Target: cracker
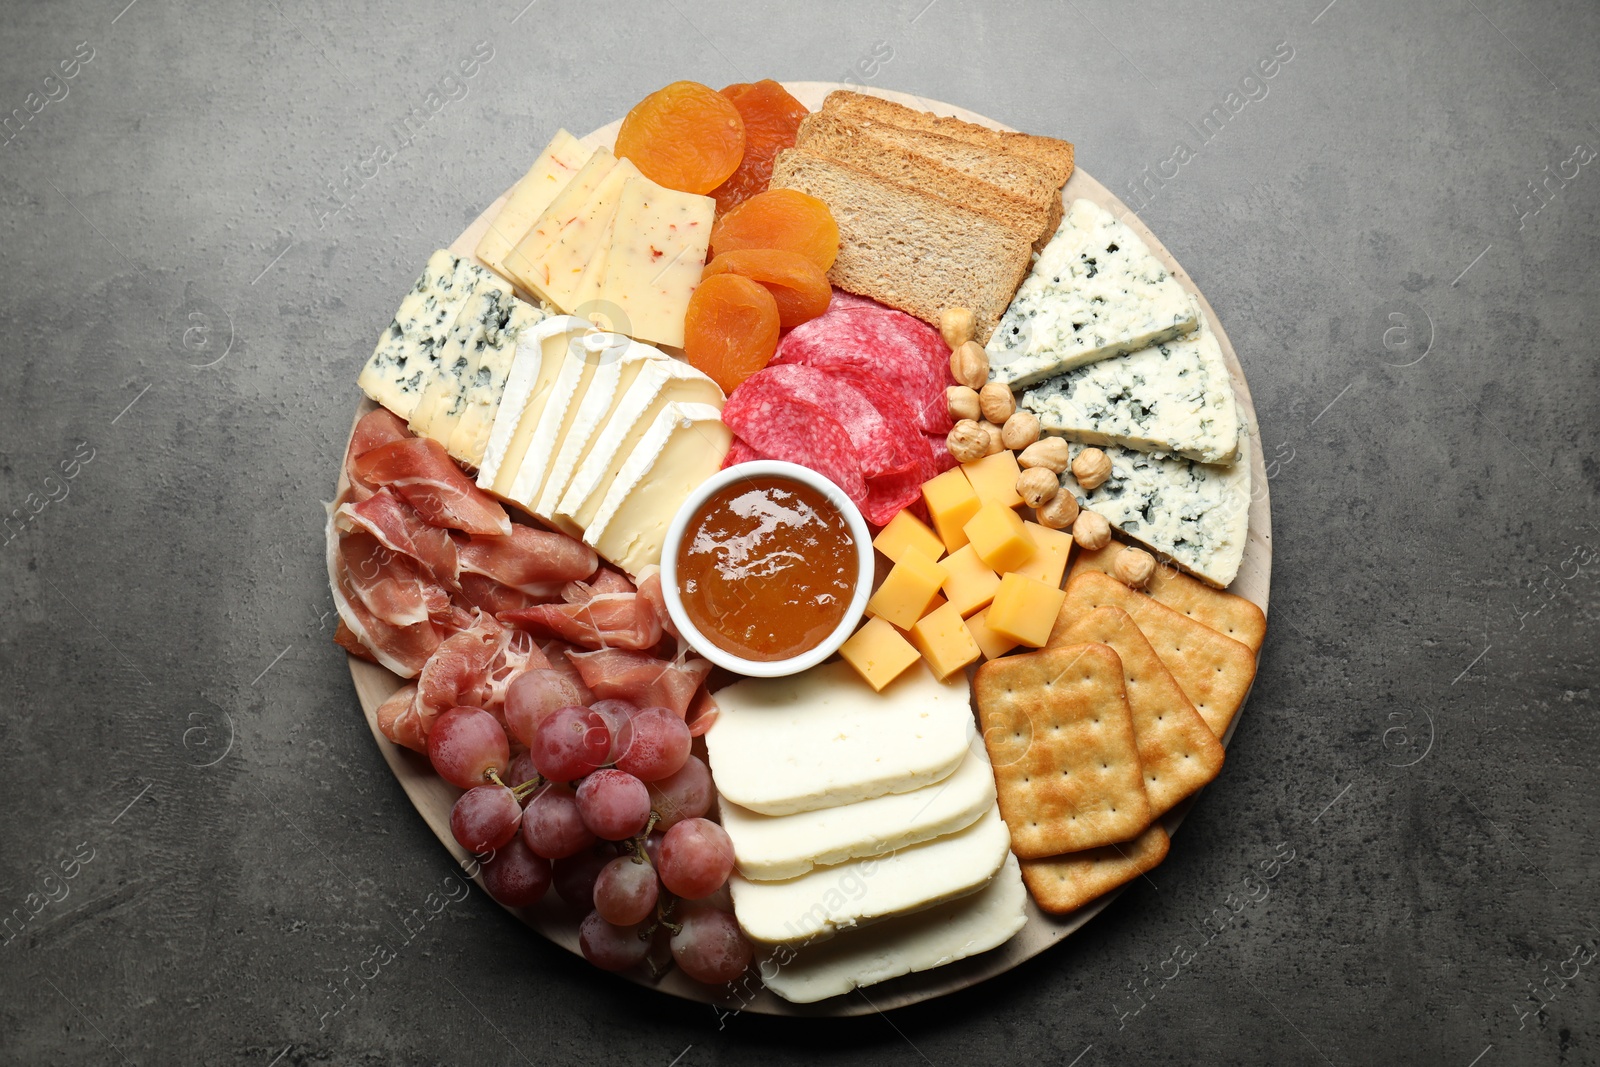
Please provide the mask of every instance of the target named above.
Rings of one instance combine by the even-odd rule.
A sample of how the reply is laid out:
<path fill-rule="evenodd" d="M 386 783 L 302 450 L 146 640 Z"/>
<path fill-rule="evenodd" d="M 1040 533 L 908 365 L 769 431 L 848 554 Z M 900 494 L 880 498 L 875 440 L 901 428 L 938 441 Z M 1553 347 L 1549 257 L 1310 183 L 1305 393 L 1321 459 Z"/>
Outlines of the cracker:
<path fill-rule="evenodd" d="M 1154 815 L 1159 816 L 1215 778 L 1223 765 L 1224 749 L 1130 616 L 1122 609 L 1108 605 L 1083 615 L 1060 638 L 1067 643 L 1098 642 L 1112 647 L 1122 661 L 1125 684 L 1146 790 Z"/>
<path fill-rule="evenodd" d="M 1266 632 L 1266 616 L 1258 606 L 1245 598 L 1217 589 L 1164 563 L 1158 565 L 1146 591 L 1151 598 L 1184 615 L 1244 644 L 1254 652 L 1259 652 Z M 1112 574 L 1115 556 L 1128 546 L 1115 541 L 1096 551 L 1078 550 L 1069 577 L 1091 570 Z"/>
<path fill-rule="evenodd" d="M 1066 634 L 1077 620 L 1104 605 L 1116 606 L 1129 614 L 1212 731 L 1219 738 L 1223 736 L 1249 691 L 1256 667 L 1255 654 L 1246 646 L 1132 589 L 1108 575 L 1090 570 L 1073 577 L 1046 648 L 1067 642 Z"/>
<path fill-rule="evenodd" d="M 1021 861 L 1023 880 L 1040 908 L 1048 913 L 1061 914 L 1071 912 L 1156 867 L 1168 855 L 1170 839 L 1160 824 L 1155 824 L 1133 840 L 1059 856 Z"/>
<path fill-rule="evenodd" d="M 977 670 L 974 683 L 979 721 L 995 773 L 1000 811 L 1010 829 L 1013 850 L 1019 858 L 1044 857 L 1124 841 L 1144 830 L 1152 819 L 1118 655 L 1104 644 L 1078 644 L 990 661 Z"/>

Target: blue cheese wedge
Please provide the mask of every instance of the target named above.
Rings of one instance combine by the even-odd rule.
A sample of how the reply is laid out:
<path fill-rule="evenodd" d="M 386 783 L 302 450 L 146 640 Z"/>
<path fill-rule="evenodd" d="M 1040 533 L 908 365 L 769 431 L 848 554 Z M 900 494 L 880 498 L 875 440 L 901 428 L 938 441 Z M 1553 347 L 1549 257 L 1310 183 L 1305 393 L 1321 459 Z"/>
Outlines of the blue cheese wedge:
<path fill-rule="evenodd" d="M 1020 406 L 1038 416 L 1041 431 L 1082 443 L 1098 445 L 1112 444 L 1139 451 L 1171 453 L 1209 464 L 1230 464 L 1238 452 L 1239 422 L 1232 386 L 1221 349 L 1203 314 L 1197 311 L 1200 327 L 1192 334 L 1121 356 L 1091 363 L 1038 384 L 1023 394 Z"/>
<path fill-rule="evenodd" d="M 1063 487 L 1073 492 L 1082 507 L 1095 511 L 1126 536 L 1172 560 L 1184 570 L 1213 585 L 1226 588 L 1239 570 L 1246 542 L 1251 491 L 1249 437 L 1241 425 L 1236 459 L 1229 465 L 1207 465 L 1177 456 L 1140 452 L 1116 446 L 1102 446 L 1113 467 L 1109 479 L 1094 490 L 1085 492 L 1069 474 L 1062 476 Z M 1074 459 L 1085 446 L 1072 446 Z"/>
<path fill-rule="evenodd" d="M 509 287 L 497 280 L 476 290 L 463 306 L 450 327 L 447 338 L 439 348 L 437 362 L 408 420 L 409 428 L 415 433 L 447 445 L 465 408 L 467 394 L 484 348 L 497 343 L 501 332 L 509 325 L 516 301 Z"/>
<path fill-rule="evenodd" d="M 511 301 L 511 313 L 504 327 L 492 336 L 487 336 L 469 376 L 463 400 L 463 410 L 446 446 L 451 456 L 475 468 L 481 464 L 500 403 L 504 393 L 519 338 L 523 331 L 546 317 L 546 310 L 513 297 Z"/>
<path fill-rule="evenodd" d="M 1131 352 L 1193 332 L 1197 327 L 1196 309 L 1184 290 L 1133 231 L 1100 206 L 1082 198 L 1071 205 L 1059 227 L 1025 279 L 986 346 L 990 367 L 989 380 L 1020 388 L 1098 360 Z"/>
<path fill-rule="evenodd" d="M 451 324 L 475 278 L 464 261 L 443 249 L 434 252 L 382 335 L 358 379 L 358 386 L 371 398 L 403 418 L 409 418 L 437 364 L 437 350 L 444 342 Z"/>

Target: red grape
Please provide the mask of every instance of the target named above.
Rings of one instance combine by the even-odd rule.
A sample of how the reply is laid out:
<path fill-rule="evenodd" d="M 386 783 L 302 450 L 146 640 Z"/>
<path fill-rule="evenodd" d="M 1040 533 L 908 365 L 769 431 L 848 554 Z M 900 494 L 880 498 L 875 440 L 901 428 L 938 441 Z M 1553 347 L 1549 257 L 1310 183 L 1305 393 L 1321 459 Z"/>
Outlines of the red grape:
<path fill-rule="evenodd" d="M 611 743 L 605 763 L 614 764 L 623 750 L 621 733 L 624 726 L 639 710 L 637 706 L 628 701 L 614 698 L 609 698 L 595 701 L 589 705 L 590 710 L 597 712 L 606 720 L 611 732 Z"/>
<path fill-rule="evenodd" d="M 567 903 L 578 909 L 592 909 L 595 883 L 599 873 L 611 857 L 597 852 L 583 852 L 573 856 L 556 860 L 553 864 L 553 885 L 558 895 Z"/>
<path fill-rule="evenodd" d="M 460 796 L 453 807 L 450 818 L 452 832 L 457 841 L 471 853 L 484 853 L 498 849 L 516 835 L 522 816 L 522 809 L 512 790 L 504 786 L 491 784 L 472 787 Z"/>
<path fill-rule="evenodd" d="M 430 729 L 427 741 L 428 755 L 434 768 L 443 778 L 462 789 L 468 789 L 489 781 L 489 771 L 499 772 L 507 768 L 510 762 L 509 743 L 499 721 L 485 709 L 471 707 L 455 707 L 440 715 Z"/>
<path fill-rule="evenodd" d="M 552 872 L 549 861 L 533 853 L 519 837 L 514 836 L 482 865 L 483 884 L 490 896 L 498 902 L 509 907 L 531 907 L 543 897 L 551 883 Z"/>
<path fill-rule="evenodd" d="M 548 785 L 537 790 L 530 799 L 522 820 L 523 840 L 534 853 L 549 859 L 560 859 L 580 852 L 594 844 L 595 836 L 584 824 L 574 795 L 564 788 Z"/>
<path fill-rule="evenodd" d="M 609 971 L 620 971 L 640 963 L 649 951 L 650 941 L 642 935 L 642 928 L 638 926 L 619 927 L 605 921 L 596 910 L 590 913 L 580 925 L 580 947 L 586 959 L 596 966 Z"/>
<path fill-rule="evenodd" d="M 569 782 L 578 779 L 602 766 L 606 761 L 612 742 L 610 729 L 605 717 L 584 707 L 570 706 L 558 709 L 544 718 L 535 730 L 530 752 L 535 767 L 544 776 L 556 781 Z"/>
<path fill-rule="evenodd" d="M 649 834 L 644 841 L 644 847 L 653 867 L 659 870 L 660 860 L 660 849 L 664 834 L 658 831 Z"/>
<path fill-rule="evenodd" d="M 678 965 L 691 979 L 710 984 L 726 983 L 737 979 L 749 965 L 753 957 L 753 950 L 732 915 L 726 912 L 701 906 L 687 908 L 678 918 L 682 929 L 671 938 L 671 950 Z"/>
<path fill-rule="evenodd" d="M 505 784 L 515 787 L 519 786 L 538 777 L 537 771 L 533 766 L 531 757 L 526 750 L 513 756 L 503 779 Z"/>
<path fill-rule="evenodd" d="M 734 852 L 729 836 L 719 825 L 702 818 L 692 818 L 679 823 L 667 831 L 660 849 L 660 879 L 669 891 L 684 899 L 699 899 L 710 895 L 726 882 L 734 866 Z"/>
<path fill-rule="evenodd" d="M 651 865 L 629 856 L 619 856 L 606 864 L 599 873 L 594 888 L 594 903 L 596 910 L 606 921 L 619 926 L 625 926 L 641 922 L 652 914 L 657 902 L 660 888 L 656 873 Z"/>
<path fill-rule="evenodd" d="M 602 769 L 589 774 L 579 785 L 576 793 L 578 810 L 586 827 L 600 838 L 616 841 L 631 837 L 642 831 L 648 822 L 650 811 L 650 797 L 646 786 L 631 774 L 613 769 Z"/>
<path fill-rule="evenodd" d="M 524 672 L 513 679 L 507 688 L 505 702 L 505 714 L 507 729 L 520 743 L 531 746 L 536 727 L 545 716 L 561 707 L 581 704 L 581 694 L 576 684 L 560 672 L 547 668 L 536 668 Z"/>
<path fill-rule="evenodd" d="M 619 768 L 647 782 L 664 779 L 681 769 L 689 757 L 692 738 L 684 720 L 669 708 L 646 708 L 624 723 L 620 735 L 620 756 L 615 762 Z"/>
<path fill-rule="evenodd" d="M 677 772 L 659 781 L 647 784 L 653 810 L 660 816 L 655 828 L 665 831 L 685 819 L 703 816 L 710 809 L 713 793 L 711 774 L 705 764 L 697 757 L 691 755 Z"/>

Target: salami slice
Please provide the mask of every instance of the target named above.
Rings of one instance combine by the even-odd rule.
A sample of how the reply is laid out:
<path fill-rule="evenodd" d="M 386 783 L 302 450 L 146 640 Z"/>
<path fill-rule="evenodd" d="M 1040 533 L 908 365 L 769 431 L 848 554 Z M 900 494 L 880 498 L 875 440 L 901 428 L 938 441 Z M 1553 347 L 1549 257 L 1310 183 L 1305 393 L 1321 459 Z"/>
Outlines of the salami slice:
<path fill-rule="evenodd" d="M 863 476 L 868 478 L 898 470 L 915 461 L 918 454 L 905 439 L 916 430 L 910 425 L 893 426 L 869 399 L 840 376 L 801 363 L 767 367 L 752 376 L 738 388 L 770 388 L 828 412 L 843 427 L 858 455 Z"/>
<path fill-rule="evenodd" d="M 869 523 L 882 527 L 904 508 L 917 502 L 921 496 L 921 484 L 928 479 L 920 462 L 897 471 L 866 479 L 867 495 L 866 502 L 862 507 L 863 514 Z"/>
<path fill-rule="evenodd" d="M 722 464 L 722 470 L 738 464 L 768 458 L 755 449 L 742 439 L 735 437 L 727 454 Z"/>
<path fill-rule="evenodd" d="M 834 288 L 825 314 L 853 307 L 866 307 L 891 310 L 874 299 Z"/>
<path fill-rule="evenodd" d="M 774 385 L 757 382 L 752 378 L 734 390 L 722 412 L 723 420 L 737 436 L 765 456 L 805 466 L 836 483 L 857 506 L 865 505 L 867 494 L 859 457 L 844 428 L 826 410 L 788 395 Z"/>
<path fill-rule="evenodd" d="M 897 386 L 917 416 L 918 428 L 925 432 L 946 434 L 950 427 L 944 390 L 949 380 L 948 354 L 938 333 L 915 318 L 897 311 L 865 307 L 849 307 L 827 313 L 790 331 L 781 342 L 770 365 L 798 363 L 827 370 L 840 366 L 851 366 L 880 377 Z"/>
<path fill-rule="evenodd" d="M 929 434 L 924 437 L 932 452 L 933 458 L 933 467 L 930 477 L 956 467 L 958 461 L 949 453 L 947 436 Z"/>

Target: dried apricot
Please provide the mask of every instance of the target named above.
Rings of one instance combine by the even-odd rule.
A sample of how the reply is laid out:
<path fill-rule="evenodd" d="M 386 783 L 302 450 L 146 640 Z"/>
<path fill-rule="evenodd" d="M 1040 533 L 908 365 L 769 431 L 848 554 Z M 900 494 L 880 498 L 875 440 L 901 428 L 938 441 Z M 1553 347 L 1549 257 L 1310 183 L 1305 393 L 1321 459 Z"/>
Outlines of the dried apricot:
<path fill-rule="evenodd" d="M 839 247 L 839 229 L 826 203 L 805 193 L 788 189 L 774 189 L 753 196 L 717 220 L 713 228 L 710 243 L 713 256 L 733 250 L 781 248 L 804 255 L 826 272 L 833 264 Z"/>
<path fill-rule="evenodd" d="M 716 381 L 725 393 L 731 393 L 740 383 L 767 364 L 775 352 L 779 333 L 779 315 L 774 297 L 763 285 L 737 274 L 725 273 L 704 279 L 691 297 L 685 319 L 684 351 L 689 363 Z"/>
<path fill-rule="evenodd" d="M 739 166 L 745 152 L 745 125 L 737 107 L 725 96 L 698 82 L 678 81 L 651 94 L 634 107 L 623 120 L 616 140 L 615 155 L 630 159 L 646 177 L 668 188 L 703 195 L 720 186 Z"/>
<path fill-rule="evenodd" d="M 720 254 L 705 267 L 704 278 L 729 272 L 749 278 L 765 286 L 775 299 L 782 329 L 790 329 L 820 315 L 827 309 L 833 290 L 825 274 L 815 263 L 798 253 L 782 249 L 741 249 Z"/>
<path fill-rule="evenodd" d="M 746 138 L 743 160 L 731 176 L 710 194 L 716 199 L 718 214 L 727 212 L 748 198 L 767 189 L 775 156 L 780 151 L 794 146 L 800 124 L 809 111 L 776 81 L 766 79 L 753 83 L 737 83 L 720 90 L 738 109 L 744 121 Z"/>

